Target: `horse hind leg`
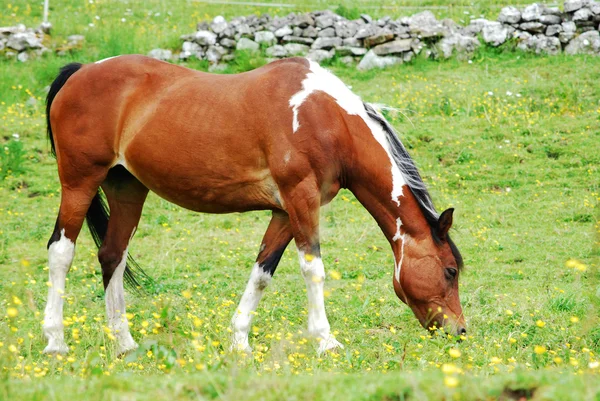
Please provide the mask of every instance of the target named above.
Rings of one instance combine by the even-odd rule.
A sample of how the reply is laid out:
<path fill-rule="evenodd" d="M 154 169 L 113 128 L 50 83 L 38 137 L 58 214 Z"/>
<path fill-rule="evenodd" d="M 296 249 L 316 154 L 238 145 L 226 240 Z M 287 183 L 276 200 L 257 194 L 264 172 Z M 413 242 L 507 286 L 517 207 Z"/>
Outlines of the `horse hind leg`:
<path fill-rule="evenodd" d="M 122 167 L 118 166 L 109 171 L 108 175 L 102 186 L 109 205 L 110 213 L 107 230 L 101 247 L 98 253 L 98 258 L 102 268 L 108 326 L 117 341 L 117 354 L 121 355 L 138 348 L 130 333 L 126 311 L 123 283 L 123 278 L 127 261 L 128 245 L 138 225 L 144 203 L 149 190 Z"/>
<path fill-rule="evenodd" d="M 283 212 L 274 211 L 272 218 L 261 243 L 261 247 L 246 287 L 232 320 L 233 336 L 231 350 L 237 350 L 251 352 L 252 350 L 249 344 L 248 337 L 249 331 L 253 316 L 265 289 L 269 283 L 286 248 L 292 238 L 292 232 L 287 214 Z"/>
<path fill-rule="evenodd" d="M 90 205 L 97 192 L 101 179 L 90 179 L 81 181 L 75 186 L 62 183 L 61 202 L 57 219 L 53 233 L 48 243 L 48 263 L 49 269 L 48 296 L 44 314 L 43 330 L 48 343 L 43 352 L 49 354 L 63 354 L 68 352 L 68 347 L 64 340 L 63 311 L 66 276 L 71 266 L 75 252 L 75 244 Z"/>

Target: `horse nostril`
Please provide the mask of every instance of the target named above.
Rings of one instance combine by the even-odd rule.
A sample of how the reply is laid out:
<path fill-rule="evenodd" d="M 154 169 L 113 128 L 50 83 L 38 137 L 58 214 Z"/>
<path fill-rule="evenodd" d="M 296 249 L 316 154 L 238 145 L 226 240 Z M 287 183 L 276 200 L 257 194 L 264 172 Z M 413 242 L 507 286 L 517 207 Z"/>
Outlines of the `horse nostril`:
<path fill-rule="evenodd" d="M 459 335 L 465 335 L 467 331 L 466 330 L 464 327 L 459 330 Z"/>

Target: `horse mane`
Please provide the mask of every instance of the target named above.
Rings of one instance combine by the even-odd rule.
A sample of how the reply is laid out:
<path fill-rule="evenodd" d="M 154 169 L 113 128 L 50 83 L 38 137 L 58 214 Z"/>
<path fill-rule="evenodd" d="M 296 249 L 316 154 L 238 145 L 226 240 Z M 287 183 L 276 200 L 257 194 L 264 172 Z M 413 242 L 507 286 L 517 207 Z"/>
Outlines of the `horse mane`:
<path fill-rule="evenodd" d="M 390 148 L 390 152 L 406 183 L 416 200 L 418 205 L 430 228 L 435 243 L 439 245 L 443 242 L 437 231 L 439 215 L 434 207 L 433 202 L 425 184 L 414 162 L 391 125 L 382 115 L 378 113 L 372 105 L 364 102 L 364 107 L 368 117 L 379 124 L 384 132 Z M 463 267 L 463 260 L 461 254 L 448 234 L 446 240 L 450 247 L 459 268 Z"/>

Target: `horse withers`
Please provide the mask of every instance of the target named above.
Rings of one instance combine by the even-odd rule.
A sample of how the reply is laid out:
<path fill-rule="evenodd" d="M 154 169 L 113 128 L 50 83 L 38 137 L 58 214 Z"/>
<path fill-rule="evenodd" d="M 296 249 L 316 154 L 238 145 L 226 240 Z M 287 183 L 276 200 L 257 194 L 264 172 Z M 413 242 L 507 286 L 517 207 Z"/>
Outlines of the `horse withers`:
<path fill-rule="evenodd" d="M 44 324 L 48 353 L 67 353 L 62 320 L 65 278 L 73 260 L 76 240 L 85 218 L 99 248 L 98 257 L 102 268 L 108 323 L 116 338 L 119 353 L 125 353 L 138 347 L 129 332 L 122 279 L 133 278 L 127 248 L 137 227 L 148 190 L 184 208 L 207 213 L 224 213 L 271 209 L 272 218 L 264 236 L 248 283 L 232 321 L 234 349 L 251 350 L 247 339 L 252 317 L 288 243 L 294 238 L 308 297 L 308 333 L 319 339 L 319 353 L 341 346 L 332 335 L 325 311 L 323 293 L 325 274 L 319 242 L 319 210 L 343 188 L 348 188 L 375 219 L 391 246 L 395 262 L 392 284 L 399 299 L 410 307 L 425 329 L 441 327 L 456 335 L 466 333 L 458 291 L 458 278 L 463 259 L 447 233 L 452 225 L 453 208 L 437 214 L 418 170 L 388 122 L 371 106 L 350 91 L 342 81 L 312 61 L 301 58 L 283 59 L 249 72 L 233 75 L 212 75 L 144 57 L 131 55 L 116 57 L 88 65 L 72 64 L 65 66 L 51 86 L 47 101 L 48 134 L 57 159 L 62 195 L 57 221 L 48 245 L 50 284 Z"/>

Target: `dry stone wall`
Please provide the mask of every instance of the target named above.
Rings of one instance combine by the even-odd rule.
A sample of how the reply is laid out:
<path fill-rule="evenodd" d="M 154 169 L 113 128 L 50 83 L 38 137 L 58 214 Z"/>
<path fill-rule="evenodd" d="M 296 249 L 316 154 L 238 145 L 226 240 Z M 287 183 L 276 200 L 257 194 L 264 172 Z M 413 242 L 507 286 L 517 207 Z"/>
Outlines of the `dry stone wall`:
<path fill-rule="evenodd" d="M 521 9 L 511 6 L 504 7 L 495 21 L 484 19 L 472 19 L 467 26 L 462 26 L 449 19 L 439 20 L 429 10 L 407 17 L 374 19 L 364 13 L 359 19 L 349 20 L 330 11 L 322 11 L 276 17 L 270 15 L 237 17 L 228 21 L 220 16 L 211 21 L 199 22 L 196 32 L 182 36 L 183 44 L 180 54 L 174 55 L 170 50 L 154 49 L 149 55 L 162 59 L 178 58 L 184 60 L 195 58 L 208 61 L 214 65 L 234 59 L 234 50 L 260 51 L 264 49 L 266 56 L 273 59 L 298 55 L 302 55 L 319 62 L 338 56 L 346 63 L 357 61 L 359 70 L 406 62 L 418 55 L 435 58 L 448 58 L 454 55 L 467 59 L 483 43 L 492 46 L 514 46 L 525 51 L 551 55 L 560 53 L 600 55 L 600 3 L 592 0 L 566 0 L 562 10 L 535 3 Z"/>

